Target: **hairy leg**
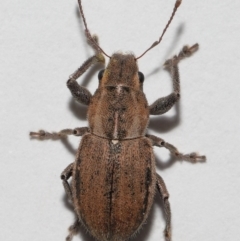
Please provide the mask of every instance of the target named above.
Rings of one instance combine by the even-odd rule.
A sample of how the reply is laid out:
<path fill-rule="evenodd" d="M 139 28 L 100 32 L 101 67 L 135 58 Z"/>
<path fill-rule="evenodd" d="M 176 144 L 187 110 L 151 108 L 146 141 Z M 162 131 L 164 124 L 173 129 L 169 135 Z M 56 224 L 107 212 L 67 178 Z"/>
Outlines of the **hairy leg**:
<path fill-rule="evenodd" d="M 189 161 L 194 163 L 197 162 L 202 162 L 206 161 L 206 157 L 205 156 L 201 156 L 199 155 L 195 152 L 188 154 L 183 154 L 180 152 L 179 152 L 177 148 L 171 144 L 166 142 L 162 139 L 153 135 L 148 135 L 147 133 L 146 137 L 148 137 L 152 142 L 153 146 L 164 147 L 169 150 L 172 155 L 180 159 L 181 160 Z"/>
<path fill-rule="evenodd" d="M 172 78 L 173 84 L 173 93 L 167 96 L 157 99 L 153 104 L 149 106 L 150 114 L 153 115 L 160 115 L 165 113 L 172 108 L 173 105 L 179 100 L 180 96 L 180 80 L 179 76 L 178 63 L 183 59 L 190 56 L 195 52 L 196 52 L 198 48 L 198 44 L 196 44 L 191 47 L 186 46 L 185 45 L 179 54 L 179 55 L 173 57 L 165 62 L 165 67 L 169 72 Z"/>
<path fill-rule="evenodd" d="M 159 192 L 161 195 L 164 207 L 164 211 L 166 220 L 166 225 L 164 233 L 165 235 L 166 240 L 169 241 L 171 240 L 171 213 L 170 204 L 168 200 L 169 196 L 166 186 L 161 176 L 157 174 L 156 173 L 157 177 L 157 188 Z"/>
<path fill-rule="evenodd" d="M 58 132 L 52 132 L 52 133 L 44 131 L 45 130 L 41 130 L 38 132 L 30 132 L 30 137 L 42 140 L 50 139 L 55 140 L 63 138 L 65 138 L 69 135 L 79 136 L 83 136 L 85 134 L 89 132 L 89 128 L 87 127 L 79 127 L 81 128 L 69 129 L 65 129 Z"/>

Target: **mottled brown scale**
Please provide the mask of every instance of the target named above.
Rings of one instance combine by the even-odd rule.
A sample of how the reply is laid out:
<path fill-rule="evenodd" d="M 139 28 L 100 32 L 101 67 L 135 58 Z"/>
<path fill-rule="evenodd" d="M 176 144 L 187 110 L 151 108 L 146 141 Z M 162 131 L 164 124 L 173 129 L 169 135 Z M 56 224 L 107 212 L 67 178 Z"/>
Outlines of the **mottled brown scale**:
<path fill-rule="evenodd" d="M 104 73 L 102 80 L 100 82 L 99 86 L 91 100 L 88 111 L 88 115 L 89 125 L 92 133 L 105 138 L 122 140 L 144 136 L 147 125 L 148 124 L 149 114 L 148 104 L 145 96 L 141 89 L 141 84 L 138 75 L 138 69 L 135 58 L 133 55 L 114 54 L 111 58 L 110 62 Z M 118 69 L 117 66 L 121 66 Z"/>
<path fill-rule="evenodd" d="M 131 140 L 121 141 L 114 145 L 111 140 L 104 139 L 87 133 L 82 139 L 75 164 L 72 184 L 74 188 L 73 199 L 75 210 L 86 228 L 91 231 L 91 234 L 99 240 L 126 240 L 136 232 L 145 220 L 152 205 L 156 185 L 155 164 L 150 140 L 144 137 Z"/>

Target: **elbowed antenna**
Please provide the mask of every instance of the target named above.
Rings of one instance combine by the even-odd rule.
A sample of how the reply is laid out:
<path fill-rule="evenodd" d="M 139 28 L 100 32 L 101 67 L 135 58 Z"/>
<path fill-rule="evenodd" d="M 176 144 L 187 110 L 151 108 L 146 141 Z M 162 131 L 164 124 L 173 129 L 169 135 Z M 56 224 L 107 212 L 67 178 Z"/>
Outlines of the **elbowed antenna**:
<path fill-rule="evenodd" d="M 87 24 L 83 10 L 81 0 L 78 0 L 79 8 L 81 16 L 82 17 L 85 28 L 85 33 L 88 40 L 91 44 L 94 49 L 98 52 L 101 52 L 106 56 L 110 58 L 112 58 L 107 54 L 106 54 L 96 41 L 92 36 L 87 26 Z"/>
<path fill-rule="evenodd" d="M 171 22 L 172 21 L 175 14 L 182 1 L 183 0 L 176 0 L 174 8 L 170 18 L 163 31 L 161 36 L 160 36 L 159 40 L 155 41 L 144 53 L 139 56 L 140 57 L 135 58 L 136 60 L 140 58 L 144 55 L 151 49 L 158 45 L 161 41 L 165 33 Z"/>

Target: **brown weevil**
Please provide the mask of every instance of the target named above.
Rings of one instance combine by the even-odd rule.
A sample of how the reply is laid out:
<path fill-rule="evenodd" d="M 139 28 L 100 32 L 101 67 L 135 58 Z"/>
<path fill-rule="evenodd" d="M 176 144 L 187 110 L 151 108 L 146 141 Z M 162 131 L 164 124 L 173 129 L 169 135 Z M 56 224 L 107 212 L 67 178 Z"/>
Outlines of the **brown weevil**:
<path fill-rule="evenodd" d="M 135 234 L 146 220 L 151 209 L 156 190 L 161 194 L 166 221 L 165 236 L 166 240 L 171 240 L 171 213 L 168 199 L 169 195 L 163 180 L 155 171 L 155 158 L 153 152 L 153 146 L 164 147 L 168 149 L 172 155 L 179 159 L 193 162 L 204 161 L 206 156 L 201 156 L 196 153 L 182 154 L 177 148 L 158 137 L 146 133 L 150 115 L 160 115 L 166 113 L 180 99 L 180 89 L 178 65 L 179 61 L 186 57 L 191 56 L 198 48 L 198 43 L 190 47 L 185 46 L 178 55 L 165 62 L 165 68 L 170 72 L 173 83 L 173 91 L 170 95 L 157 99 L 153 104 L 149 105 L 143 92 L 144 75 L 138 71 L 137 60 L 149 50 L 159 44 L 182 0 L 176 0 L 172 14 L 159 40 L 154 42 L 141 56 L 137 57 L 131 54 L 114 53 L 111 57 L 106 54 L 99 45 L 97 37 L 90 34 L 82 8 L 81 0 L 78 0 L 81 15 L 83 20 L 88 41 L 95 51 L 95 55 L 91 57 L 68 78 L 67 85 L 75 99 L 80 103 L 88 106 L 87 118 L 90 126 L 72 129 L 66 129 L 59 132 L 51 133 L 43 131 L 29 133 L 31 137 L 41 139 L 66 137 L 68 135 L 83 136 L 77 152 L 75 162 L 70 164 L 60 175 L 67 195 L 72 203 L 77 217 L 76 221 L 70 228 L 69 234 L 66 240 L 70 241 L 81 224 L 99 241 L 126 241 Z M 96 63 L 104 63 L 104 55 L 110 58 L 107 68 L 98 73 L 99 85 L 93 96 L 85 87 L 79 85 L 76 80 L 91 66 Z"/>

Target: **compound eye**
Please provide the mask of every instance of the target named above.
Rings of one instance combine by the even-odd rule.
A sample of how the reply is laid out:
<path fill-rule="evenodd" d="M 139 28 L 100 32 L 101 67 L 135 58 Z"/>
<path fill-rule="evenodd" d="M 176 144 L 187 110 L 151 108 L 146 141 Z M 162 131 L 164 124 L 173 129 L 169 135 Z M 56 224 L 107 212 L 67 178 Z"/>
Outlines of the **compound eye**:
<path fill-rule="evenodd" d="M 105 69 L 101 69 L 103 70 L 99 71 L 98 76 L 99 81 L 102 79 L 104 71 L 105 71 Z"/>
<path fill-rule="evenodd" d="M 139 79 L 140 83 L 143 83 L 144 81 L 144 76 L 142 72 L 138 72 Z"/>

